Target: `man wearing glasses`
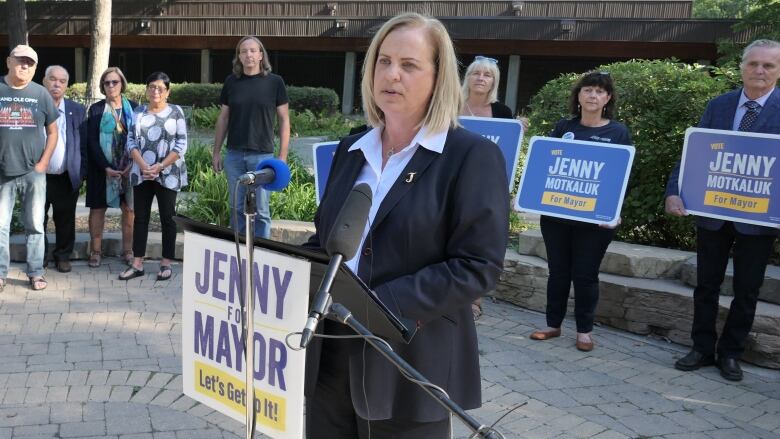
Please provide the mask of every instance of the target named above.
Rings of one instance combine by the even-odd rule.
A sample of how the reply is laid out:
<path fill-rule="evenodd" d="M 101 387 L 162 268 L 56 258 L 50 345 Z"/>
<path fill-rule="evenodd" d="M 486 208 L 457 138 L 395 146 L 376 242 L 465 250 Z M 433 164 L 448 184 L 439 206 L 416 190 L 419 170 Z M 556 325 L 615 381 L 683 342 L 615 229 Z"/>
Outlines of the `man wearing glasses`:
<path fill-rule="evenodd" d="M 58 112 L 50 95 L 44 87 L 32 82 L 38 61 L 37 53 L 28 45 L 18 45 L 11 52 L 7 60 L 8 73 L 0 80 L 0 292 L 5 287 L 9 263 L 9 230 L 17 191 L 21 193 L 22 215 L 26 235 L 27 259 L 27 274 L 30 286 L 34 290 L 46 289 L 47 283 L 43 276 L 44 272 L 43 263 L 45 250 L 44 237 L 44 207 L 46 199 L 46 172 L 58 138 L 57 118 Z"/>

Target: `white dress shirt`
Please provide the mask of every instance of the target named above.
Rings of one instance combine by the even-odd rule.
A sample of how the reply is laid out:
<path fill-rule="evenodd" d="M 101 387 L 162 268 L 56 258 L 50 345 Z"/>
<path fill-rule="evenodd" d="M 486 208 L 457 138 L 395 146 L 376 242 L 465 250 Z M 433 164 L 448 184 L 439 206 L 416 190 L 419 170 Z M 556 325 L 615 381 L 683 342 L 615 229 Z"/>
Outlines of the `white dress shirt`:
<path fill-rule="evenodd" d="M 345 263 L 356 274 L 359 264 L 363 245 L 375 217 L 382 202 L 417 150 L 419 146 L 440 154 L 443 150 L 447 138 L 448 130 L 432 133 L 428 133 L 427 127 L 422 127 L 407 146 L 391 155 L 382 169 L 382 142 L 381 138 L 382 128 L 374 128 L 358 140 L 350 147 L 349 151 L 361 150 L 366 161 L 354 185 L 366 183 L 372 188 L 372 204 L 369 212 L 368 221 L 362 235 L 358 251 L 354 257 Z"/>
<path fill-rule="evenodd" d="M 65 112 L 65 104 L 64 99 L 61 99 L 58 108 L 59 117 L 57 118 L 58 136 L 56 147 L 51 157 L 47 170 L 47 174 L 61 174 L 65 172 L 66 168 L 65 157 L 66 159 L 66 146 L 67 124 Z"/>

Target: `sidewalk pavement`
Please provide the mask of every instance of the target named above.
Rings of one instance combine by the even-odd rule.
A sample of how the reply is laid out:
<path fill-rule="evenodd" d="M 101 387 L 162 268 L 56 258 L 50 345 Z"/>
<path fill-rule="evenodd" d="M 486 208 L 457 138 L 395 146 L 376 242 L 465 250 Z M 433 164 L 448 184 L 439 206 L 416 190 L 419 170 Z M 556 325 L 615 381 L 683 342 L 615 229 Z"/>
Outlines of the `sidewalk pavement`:
<path fill-rule="evenodd" d="M 0 297 L 0 439 L 88 438 L 95 439 L 234 439 L 244 437 L 242 425 L 182 395 L 181 368 L 181 265 L 175 265 L 173 279 L 156 283 L 157 262 L 146 263 L 147 276 L 126 282 L 115 279 L 124 266 L 117 258 L 108 258 L 100 269 L 89 269 L 84 261 L 75 261 L 73 273 L 48 272 L 49 287 L 41 293 L 29 290 L 21 263 L 11 265 L 10 283 Z M 596 347 L 590 354 L 574 350 L 574 327 L 571 319 L 564 323 L 564 336 L 547 342 L 530 341 L 527 337 L 533 328 L 544 324 L 544 315 L 501 303 L 485 301 L 485 314 L 478 323 L 482 367 L 484 407 L 471 413 L 487 425 L 502 418 L 497 427 L 508 438 L 780 438 L 780 371 L 745 366 L 745 380 L 734 384 L 721 378 L 714 366 L 687 373 L 672 369 L 673 362 L 687 351 L 681 346 L 597 326 L 594 332 Z M 455 420 L 455 438 L 468 438 L 468 431 Z"/>

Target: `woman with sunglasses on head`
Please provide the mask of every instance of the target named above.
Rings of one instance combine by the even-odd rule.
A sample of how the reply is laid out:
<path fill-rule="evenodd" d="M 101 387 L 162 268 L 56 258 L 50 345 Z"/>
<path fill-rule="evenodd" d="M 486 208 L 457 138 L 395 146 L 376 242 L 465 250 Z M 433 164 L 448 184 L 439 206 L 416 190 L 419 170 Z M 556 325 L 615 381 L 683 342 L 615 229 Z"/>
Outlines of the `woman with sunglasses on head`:
<path fill-rule="evenodd" d="M 577 221 L 546 216 L 541 216 L 540 224 L 548 257 L 548 275 L 546 313 L 547 327 L 533 332 L 529 338 L 536 340 L 546 340 L 561 336 L 561 325 L 566 313 L 570 289 L 573 282 L 575 292 L 576 348 L 582 351 L 591 351 L 594 345 L 591 335 L 599 293 L 599 268 L 608 246 L 614 236 L 614 228 Z M 569 100 L 569 108 L 572 118 L 559 120 L 549 137 L 628 145 L 632 144 L 630 134 L 626 125 L 614 120 L 616 97 L 613 79 L 607 72 L 589 72 L 582 76 L 573 87 Z"/>
<path fill-rule="evenodd" d="M 477 55 L 468 67 L 464 76 L 461 90 L 464 102 L 460 115 L 510 119 L 513 117 L 511 109 L 497 100 L 498 85 L 500 81 L 500 73 L 497 59 Z"/>
<path fill-rule="evenodd" d="M 135 219 L 133 231 L 133 245 L 134 261 L 128 269 L 119 275 L 119 280 L 127 280 L 144 275 L 143 258 L 145 254 L 152 201 L 156 196 L 162 228 L 162 258 L 156 280 L 169 280 L 172 274 L 171 261 L 175 256 L 176 226 L 173 219 L 177 194 L 187 183 L 187 174 L 184 158 L 187 147 L 187 132 L 184 113 L 178 105 L 168 104 L 170 80 L 164 72 L 154 72 L 147 79 L 146 97 L 148 101 L 147 105 L 135 109 L 134 130 L 130 131 L 127 143 L 127 149 L 133 162 L 130 173 L 130 181 L 133 186 L 135 209 Z"/>
<path fill-rule="evenodd" d="M 133 260 L 132 250 L 133 220 L 134 222 L 132 191 L 129 179 L 131 161 L 126 150 L 127 134 L 133 127 L 133 111 L 138 104 L 122 96 L 127 87 L 127 79 L 118 67 L 110 67 L 101 75 L 100 90 L 107 97 L 91 105 L 88 111 L 87 133 L 88 161 L 86 204 L 89 209 L 90 252 L 89 267 L 98 267 L 101 263 L 105 214 L 108 207 L 120 208 L 122 213 L 121 224 L 123 257 L 128 266 Z"/>

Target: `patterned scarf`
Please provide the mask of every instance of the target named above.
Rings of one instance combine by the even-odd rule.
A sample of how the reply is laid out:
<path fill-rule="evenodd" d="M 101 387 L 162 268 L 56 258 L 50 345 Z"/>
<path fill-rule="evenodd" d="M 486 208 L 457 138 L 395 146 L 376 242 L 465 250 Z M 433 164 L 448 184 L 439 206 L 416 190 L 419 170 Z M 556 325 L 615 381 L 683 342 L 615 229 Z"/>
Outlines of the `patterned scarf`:
<path fill-rule="evenodd" d="M 130 158 L 126 150 L 127 133 L 134 129 L 133 111 L 128 100 L 122 96 L 122 106 L 119 116 L 107 101 L 100 123 L 99 143 L 106 158 L 114 170 L 124 171 L 130 162 Z M 129 181 L 129 177 L 115 178 L 106 176 L 106 202 L 109 207 L 120 208 L 120 195 L 124 195 L 125 200 L 129 208 L 133 210 L 132 187 Z"/>

